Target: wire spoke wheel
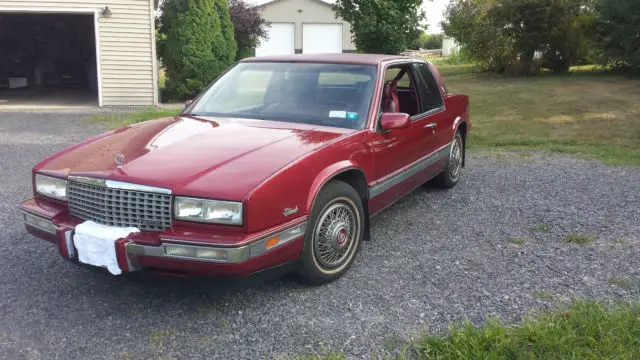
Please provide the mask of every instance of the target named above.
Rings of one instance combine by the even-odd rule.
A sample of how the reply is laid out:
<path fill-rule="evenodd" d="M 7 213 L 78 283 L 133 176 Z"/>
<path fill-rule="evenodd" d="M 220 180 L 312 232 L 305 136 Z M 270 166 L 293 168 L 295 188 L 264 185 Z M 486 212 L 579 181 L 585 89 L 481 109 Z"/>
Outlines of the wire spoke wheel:
<path fill-rule="evenodd" d="M 449 170 L 451 178 L 455 179 L 459 176 L 461 168 L 462 162 L 462 146 L 460 137 L 456 137 L 452 145 L 449 162 Z"/>
<path fill-rule="evenodd" d="M 325 268 L 336 268 L 343 264 L 354 247 L 358 227 L 357 218 L 352 207 L 343 202 L 336 202 L 327 207 L 320 217 L 314 230 L 313 243 L 316 260 Z"/>

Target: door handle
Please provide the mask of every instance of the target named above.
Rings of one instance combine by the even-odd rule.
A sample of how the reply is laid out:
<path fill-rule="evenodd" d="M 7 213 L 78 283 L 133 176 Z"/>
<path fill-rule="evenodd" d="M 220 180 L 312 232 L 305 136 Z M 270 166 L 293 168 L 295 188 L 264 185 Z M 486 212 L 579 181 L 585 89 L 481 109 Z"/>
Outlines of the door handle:
<path fill-rule="evenodd" d="M 434 128 L 438 125 L 435 123 L 432 123 L 425 125 L 424 128 Z"/>

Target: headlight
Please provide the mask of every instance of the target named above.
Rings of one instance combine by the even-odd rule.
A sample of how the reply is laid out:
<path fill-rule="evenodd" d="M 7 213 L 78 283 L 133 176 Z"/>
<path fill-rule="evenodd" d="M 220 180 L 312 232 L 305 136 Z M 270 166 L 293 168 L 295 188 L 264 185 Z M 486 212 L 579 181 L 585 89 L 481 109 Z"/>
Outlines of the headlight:
<path fill-rule="evenodd" d="M 36 174 L 35 177 L 35 189 L 37 193 L 45 196 L 60 200 L 67 201 L 67 181 L 62 179 Z"/>
<path fill-rule="evenodd" d="M 176 197 L 174 203 L 174 210 L 175 218 L 179 220 L 183 220 L 212 223 L 234 225 L 242 225 L 242 203 L 234 202 L 201 199 L 181 197 Z"/>

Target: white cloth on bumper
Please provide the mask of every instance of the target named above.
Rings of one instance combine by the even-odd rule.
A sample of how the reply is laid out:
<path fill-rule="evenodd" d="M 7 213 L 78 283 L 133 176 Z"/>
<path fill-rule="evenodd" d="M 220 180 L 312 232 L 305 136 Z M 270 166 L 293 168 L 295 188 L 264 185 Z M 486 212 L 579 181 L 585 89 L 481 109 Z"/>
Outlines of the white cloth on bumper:
<path fill-rule="evenodd" d="M 80 262 L 96 266 L 106 267 L 112 274 L 117 275 L 121 274 L 122 272 L 117 262 L 115 247 L 115 243 L 118 239 L 126 237 L 130 234 L 140 232 L 138 228 L 132 227 L 124 228 L 107 226 L 90 221 L 86 221 L 76 226 L 75 232 L 73 238 L 74 244 L 78 252 L 78 257 Z"/>

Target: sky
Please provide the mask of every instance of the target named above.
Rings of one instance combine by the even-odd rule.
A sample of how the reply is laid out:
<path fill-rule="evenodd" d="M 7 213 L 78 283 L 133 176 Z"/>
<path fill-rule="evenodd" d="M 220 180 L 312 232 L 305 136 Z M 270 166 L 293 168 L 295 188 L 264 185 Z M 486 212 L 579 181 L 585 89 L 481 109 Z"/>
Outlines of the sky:
<path fill-rule="evenodd" d="M 440 23 L 443 19 L 443 13 L 446 7 L 450 0 L 434 0 L 431 2 L 423 0 L 423 4 L 422 7 L 425 11 L 427 19 L 429 26 L 427 30 L 428 33 L 440 33 L 441 31 Z"/>
<path fill-rule="evenodd" d="M 428 26 L 427 33 L 441 33 L 440 23 L 443 19 L 443 12 L 450 0 L 435 0 L 431 1 L 423 0 L 423 4 L 422 6 L 425 11 L 427 19 Z M 261 4 L 272 0 L 254 0 L 250 2 Z M 335 2 L 335 0 L 322 0 L 331 3 Z"/>

